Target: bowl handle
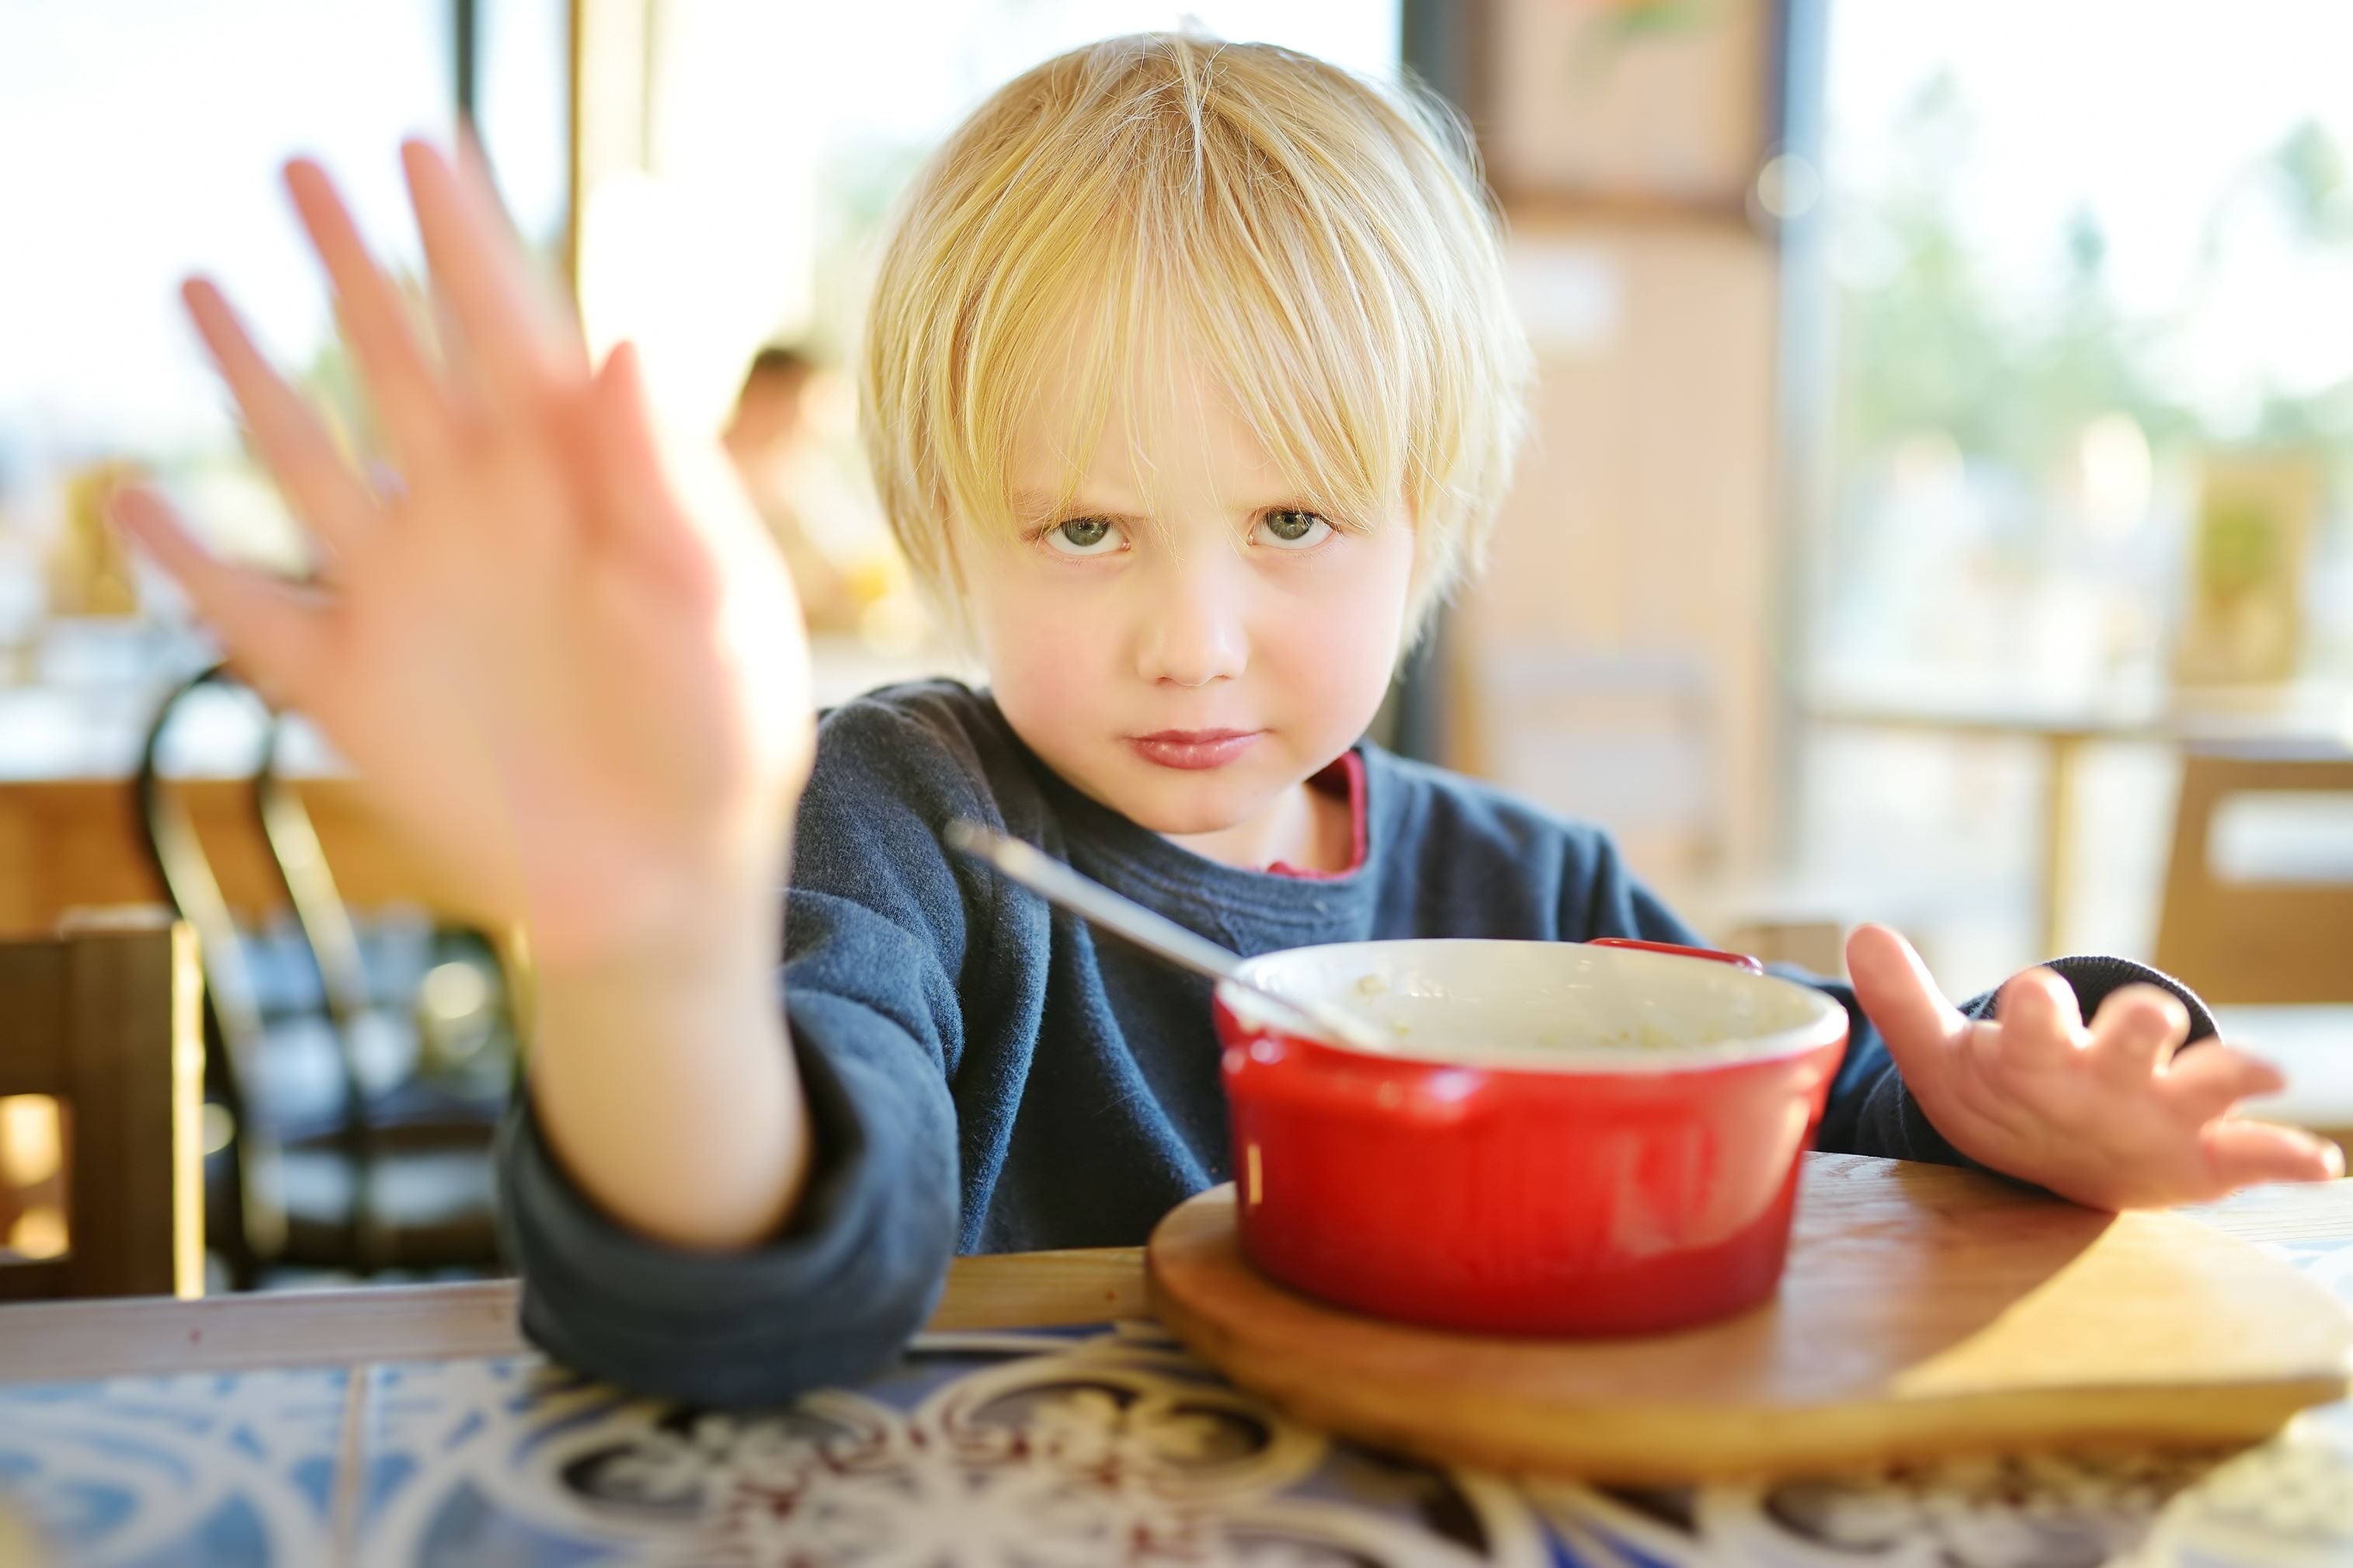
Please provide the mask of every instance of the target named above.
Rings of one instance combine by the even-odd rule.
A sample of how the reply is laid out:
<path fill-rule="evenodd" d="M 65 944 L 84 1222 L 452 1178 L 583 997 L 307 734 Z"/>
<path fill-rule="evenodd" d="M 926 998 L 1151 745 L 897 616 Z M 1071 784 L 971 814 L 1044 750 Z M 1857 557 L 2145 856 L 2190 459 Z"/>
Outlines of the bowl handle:
<path fill-rule="evenodd" d="M 1428 1127 L 1455 1126 L 1472 1117 L 1489 1100 L 1493 1080 L 1477 1067 L 1361 1061 L 1327 1047 L 1303 1049 L 1278 1036 L 1261 1035 L 1246 1044 L 1228 1045 L 1221 1059 L 1229 1099 L 1249 1094 L 1331 1110 L 1346 1110 L 1398 1118 Z"/>
<path fill-rule="evenodd" d="M 1630 938 L 1605 938 L 1591 939 L 1584 945 L 1645 950 L 1725 963 L 1753 973 L 1764 973 L 1764 966 L 1754 957 L 1683 945 Z"/>

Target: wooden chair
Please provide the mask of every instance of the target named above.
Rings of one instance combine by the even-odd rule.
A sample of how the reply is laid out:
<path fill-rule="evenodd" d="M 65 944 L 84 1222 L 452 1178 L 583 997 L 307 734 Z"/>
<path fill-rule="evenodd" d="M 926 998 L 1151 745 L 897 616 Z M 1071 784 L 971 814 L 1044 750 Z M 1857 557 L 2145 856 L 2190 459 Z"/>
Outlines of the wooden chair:
<path fill-rule="evenodd" d="M 0 1298 L 202 1294 L 204 1273 L 201 1128 L 203 1056 L 200 972 L 192 935 L 163 911 L 142 908 L 75 916 L 52 938 L 0 941 L 0 1096 L 46 1095 L 59 1104 L 69 1249 L 58 1258 L 27 1259 L 0 1250 Z"/>
<path fill-rule="evenodd" d="M 185 707 L 216 689 L 241 689 L 225 665 L 187 679 L 156 710 L 132 786 L 146 846 L 174 908 L 195 929 L 205 970 L 210 1088 L 236 1130 L 212 1193 L 215 1248 L 237 1289 L 264 1284 L 264 1271 L 329 1269 L 368 1276 L 385 1268 L 490 1270 L 499 1267 L 490 1151 L 512 1087 L 512 1043 L 475 1059 L 436 1062 L 428 1049 L 428 1019 L 415 1010 L 427 980 L 422 970 L 389 980 L 383 995 L 315 819 L 299 788 L 280 772 L 282 715 L 261 708 L 249 804 L 292 927 L 275 938 L 240 926 L 180 784 L 164 774 L 166 738 Z M 403 916 L 396 925 L 437 948 L 444 942 Z M 501 977 L 500 1011 L 513 989 Z M 317 1075 L 323 1044 L 329 1081 Z M 426 958 L 406 938 L 409 962 Z"/>
<path fill-rule="evenodd" d="M 2353 876 L 2342 882 L 2238 879 L 2220 874 L 2214 863 L 2216 818 L 2232 799 L 2255 793 L 2353 795 L 2353 754 L 2199 749 L 2186 754 L 2168 873 L 2163 895 L 2154 962 L 2217 1004 L 2353 1004 Z"/>

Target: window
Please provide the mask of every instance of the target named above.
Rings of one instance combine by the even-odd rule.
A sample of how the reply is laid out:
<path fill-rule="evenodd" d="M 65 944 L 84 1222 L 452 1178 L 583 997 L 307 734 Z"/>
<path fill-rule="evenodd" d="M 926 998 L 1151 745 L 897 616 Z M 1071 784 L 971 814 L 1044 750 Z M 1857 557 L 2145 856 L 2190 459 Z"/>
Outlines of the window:
<path fill-rule="evenodd" d="M 1816 712 L 2143 708 L 2196 700 L 2217 663 L 2205 609 L 2218 595 L 2261 610 L 2245 675 L 2284 676 L 2322 713 L 2353 692 L 2353 535 L 2344 507 L 2353 455 L 2353 111 L 2341 90 L 2353 13 L 2327 0 L 2255 0 L 2234 7 L 2136 5 L 2126 0 L 1916 0 L 1904 5 L 1826 4 L 1820 273 L 1830 349 L 1799 397 L 1800 471 L 1823 476 L 1800 516 L 1797 676 Z M 1852 904 L 1937 932 L 1947 966 L 1973 984 L 2043 954 L 2032 928 L 2045 757 L 2031 745 L 1819 726 L 1803 743 L 1799 844 L 1806 868 Z M 2165 747 L 2105 747 L 2085 758 L 2078 843 L 2060 861 L 2077 888 L 2061 948 L 2147 951 L 2173 796 L 2172 754 Z"/>
<path fill-rule="evenodd" d="M 2124 1 L 1938 0 L 1928 5 L 1832 6 L 1827 76 L 1828 256 L 1836 323 L 1830 493 L 1817 539 L 1814 669 L 1827 682 L 1957 683 L 2090 697 L 2168 681 L 2195 571 L 2191 524 L 2205 475 L 2250 453 L 2310 456 L 2327 486 L 2353 451 L 2353 120 L 2336 65 L 2353 46 L 2353 13 L 2322 0 L 2261 0 L 2232 9 L 2136 6 Z M 2301 575 L 2306 673 L 2353 675 L 2353 542 L 2331 507 Z"/>

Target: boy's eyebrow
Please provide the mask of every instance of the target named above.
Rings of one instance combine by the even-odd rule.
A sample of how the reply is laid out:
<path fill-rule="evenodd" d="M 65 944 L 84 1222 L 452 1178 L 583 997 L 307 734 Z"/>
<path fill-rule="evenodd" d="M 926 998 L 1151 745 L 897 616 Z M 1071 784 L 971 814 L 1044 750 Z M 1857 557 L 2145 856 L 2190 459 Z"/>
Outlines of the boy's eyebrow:
<path fill-rule="evenodd" d="M 1091 504 L 1082 493 L 1072 496 L 1066 504 L 1057 505 L 1058 496 L 1049 492 L 1025 490 L 1014 492 L 1011 500 L 1012 514 L 1018 525 L 1032 526 L 1069 518 L 1082 517 L 1139 524 L 1149 521 L 1148 514 L 1128 511 L 1117 506 Z M 1275 510 L 1302 510 L 1324 514 L 1327 510 L 1296 494 L 1283 492 L 1278 498 L 1251 508 L 1252 512 Z M 1331 520 L 1339 523 L 1336 514 Z"/>
<path fill-rule="evenodd" d="M 1012 497 L 1012 509 L 1017 520 L 1024 524 L 1040 524 L 1052 519 L 1082 516 L 1122 522 L 1139 522 L 1146 520 L 1143 514 L 1126 511 L 1119 507 L 1090 504 L 1083 494 L 1073 495 L 1065 504 L 1055 493 L 1034 491 L 1016 491 Z"/>

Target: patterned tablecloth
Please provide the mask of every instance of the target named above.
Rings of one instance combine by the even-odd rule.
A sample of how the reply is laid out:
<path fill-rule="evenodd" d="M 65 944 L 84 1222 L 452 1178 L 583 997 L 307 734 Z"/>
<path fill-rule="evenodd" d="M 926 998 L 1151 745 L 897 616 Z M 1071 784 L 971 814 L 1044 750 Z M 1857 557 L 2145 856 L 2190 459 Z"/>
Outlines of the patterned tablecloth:
<path fill-rule="evenodd" d="M 63 1565 L 537 1565 L 618 1564 L 1085 1568 L 1114 1563 L 1404 1565 L 1835 1565 L 1839 1568 L 2093 1568 L 2096 1565 L 2353 1564 L 2353 1404 L 2310 1413 L 2267 1446 L 2233 1457 L 2026 1458 L 1773 1484 L 1630 1492 L 1434 1467 L 1327 1438 L 1224 1383 L 1150 1324 L 925 1337 L 878 1380 L 757 1416 L 713 1414 L 635 1399 L 528 1357 L 0 1387 L 0 1490 Z M 2273 1247 L 2353 1301 L 2353 1241 Z"/>

